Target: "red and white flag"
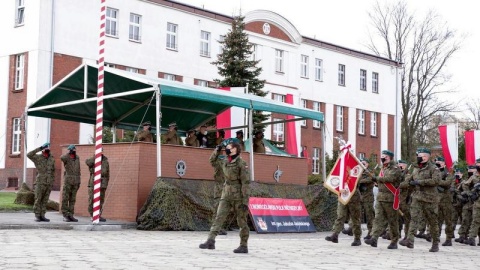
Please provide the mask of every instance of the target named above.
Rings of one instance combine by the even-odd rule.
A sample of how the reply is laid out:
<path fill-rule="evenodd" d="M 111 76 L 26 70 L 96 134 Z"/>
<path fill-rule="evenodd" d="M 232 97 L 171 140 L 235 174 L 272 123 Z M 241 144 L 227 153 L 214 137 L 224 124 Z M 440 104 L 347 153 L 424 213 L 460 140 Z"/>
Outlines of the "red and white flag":
<path fill-rule="evenodd" d="M 476 159 L 480 158 L 480 130 L 467 130 L 469 131 L 465 131 L 465 146 L 466 160 L 468 165 L 474 165 Z"/>
<path fill-rule="evenodd" d="M 325 187 L 332 192 L 338 195 L 339 202 L 345 205 L 347 204 L 356 190 L 357 184 L 358 181 L 363 172 L 363 167 L 361 163 L 351 151 L 351 145 L 348 143 L 342 147 L 340 154 L 332 170 L 324 183 L 324 187 Z"/>
<path fill-rule="evenodd" d="M 454 164 L 458 161 L 458 129 L 456 124 L 452 125 L 442 125 L 438 127 L 440 136 L 440 141 L 442 146 L 443 154 L 445 160 L 446 168 L 451 169 Z"/>

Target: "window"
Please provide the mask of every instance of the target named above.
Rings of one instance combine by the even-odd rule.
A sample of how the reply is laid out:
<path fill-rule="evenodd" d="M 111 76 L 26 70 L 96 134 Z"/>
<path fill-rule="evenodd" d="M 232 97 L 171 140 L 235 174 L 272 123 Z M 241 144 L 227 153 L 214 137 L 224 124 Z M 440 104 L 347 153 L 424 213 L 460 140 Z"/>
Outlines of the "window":
<path fill-rule="evenodd" d="M 116 9 L 111 8 L 107 8 L 106 13 L 106 33 L 104 33 L 108 36 L 118 37 L 118 10 Z"/>
<path fill-rule="evenodd" d="M 315 80 L 319 81 L 323 81 L 323 60 L 321 59 L 316 58 L 315 61 Z"/>
<path fill-rule="evenodd" d="M 371 112 L 371 136 L 377 136 L 377 113 L 373 112 Z"/>
<path fill-rule="evenodd" d="M 285 95 L 277 94 L 272 94 L 272 99 L 280 102 L 285 102 Z"/>
<path fill-rule="evenodd" d="M 364 133 L 365 135 L 365 110 L 358 110 L 358 133 L 363 135 Z"/>
<path fill-rule="evenodd" d="M 178 32 L 178 25 L 171 23 L 167 23 L 167 34 L 166 45 L 167 49 L 177 50 L 178 48 L 177 34 Z"/>
<path fill-rule="evenodd" d="M 305 55 L 301 55 L 301 63 L 300 72 L 300 76 L 304 78 L 308 78 L 308 68 L 309 57 Z"/>
<path fill-rule="evenodd" d="M 224 44 L 222 42 L 226 41 L 225 40 L 225 35 L 220 35 L 219 38 L 219 54 L 223 53 L 224 48 Z"/>
<path fill-rule="evenodd" d="M 320 111 L 320 102 L 313 102 L 313 110 L 318 111 Z M 316 128 L 320 128 L 320 121 L 316 120 L 313 120 L 313 127 Z"/>
<path fill-rule="evenodd" d="M 367 78 L 367 74 L 366 70 L 360 69 L 360 90 L 366 90 Z"/>
<path fill-rule="evenodd" d="M 15 22 L 15 26 L 20 26 L 24 24 L 24 15 L 25 9 L 24 0 L 16 0 L 16 11 Z"/>
<path fill-rule="evenodd" d="M 302 99 L 301 101 L 302 105 L 303 108 L 307 108 L 307 104 L 308 104 L 306 99 Z M 302 120 L 301 125 L 301 126 L 305 126 L 307 125 L 307 121 L 306 120 Z"/>
<path fill-rule="evenodd" d="M 139 73 L 139 70 L 137 68 L 127 67 L 126 66 L 126 71 L 134 73 Z"/>
<path fill-rule="evenodd" d="M 360 152 L 358 156 L 359 159 L 365 159 L 366 156 L 365 153 Z"/>
<path fill-rule="evenodd" d="M 259 47 L 255 44 L 250 44 L 252 45 L 251 50 L 252 54 L 251 52 L 250 59 L 252 61 L 256 61 L 257 59 L 257 47 Z"/>
<path fill-rule="evenodd" d="M 139 42 L 141 41 L 141 16 L 133 13 L 130 13 L 130 17 L 129 36 L 129 40 Z"/>
<path fill-rule="evenodd" d="M 201 56 L 210 57 L 210 33 L 205 31 L 201 31 L 200 51 L 200 54 Z"/>
<path fill-rule="evenodd" d="M 377 154 L 371 154 L 370 161 L 371 163 L 376 164 L 378 163 L 378 159 Z"/>
<path fill-rule="evenodd" d="M 21 148 L 21 118 L 13 118 L 12 129 L 12 154 L 20 154 Z"/>
<path fill-rule="evenodd" d="M 284 69 L 284 51 L 276 49 L 275 52 L 275 71 L 278 72 L 283 73 Z"/>
<path fill-rule="evenodd" d="M 208 81 L 202 80 L 197 80 L 197 85 L 205 87 L 208 87 Z"/>
<path fill-rule="evenodd" d="M 164 74 L 164 79 L 168 80 L 175 81 L 176 79 L 175 75 L 171 74 Z"/>
<path fill-rule="evenodd" d="M 312 174 L 319 174 L 320 170 L 320 149 L 318 148 L 313 148 L 312 165 Z"/>
<path fill-rule="evenodd" d="M 20 54 L 15 56 L 15 90 L 20 90 L 24 88 L 24 54 Z"/>
<path fill-rule="evenodd" d="M 105 65 L 107 67 L 112 68 L 116 68 L 115 64 L 105 62 L 104 66 Z"/>
<path fill-rule="evenodd" d="M 345 86 L 345 65 L 341 64 L 339 64 L 338 71 L 338 85 L 343 86 Z"/>
<path fill-rule="evenodd" d="M 337 106 L 336 115 L 336 130 L 339 131 L 343 131 L 343 106 Z"/>
<path fill-rule="evenodd" d="M 276 123 L 278 124 L 273 124 L 273 140 L 279 142 L 283 142 L 284 140 L 284 123 Z M 274 122 L 278 121 L 282 121 L 284 119 L 280 119 L 274 118 L 273 120 Z"/>
<path fill-rule="evenodd" d="M 379 78 L 379 74 L 375 72 L 373 72 L 372 75 L 372 92 L 374 93 L 378 93 L 379 81 L 378 83 Z"/>

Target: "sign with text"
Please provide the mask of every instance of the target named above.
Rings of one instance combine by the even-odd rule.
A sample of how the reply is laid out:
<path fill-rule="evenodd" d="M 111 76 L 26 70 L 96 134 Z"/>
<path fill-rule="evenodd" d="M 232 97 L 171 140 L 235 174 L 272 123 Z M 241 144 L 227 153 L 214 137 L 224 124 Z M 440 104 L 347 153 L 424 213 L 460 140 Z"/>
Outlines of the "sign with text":
<path fill-rule="evenodd" d="M 311 220 L 302 199 L 261 198 L 250 197 L 249 202 L 249 209 L 252 216 L 252 220 L 258 233 L 276 233 L 299 232 L 316 232 L 315 226 Z"/>

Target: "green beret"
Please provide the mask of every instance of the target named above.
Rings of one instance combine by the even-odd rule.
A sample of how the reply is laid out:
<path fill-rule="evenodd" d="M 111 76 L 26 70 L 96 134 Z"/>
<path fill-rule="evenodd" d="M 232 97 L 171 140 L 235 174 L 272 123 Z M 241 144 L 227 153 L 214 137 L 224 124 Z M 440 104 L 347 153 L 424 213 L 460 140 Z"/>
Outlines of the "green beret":
<path fill-rule="evenodd" d="M 460 168 L 456 168 L 455 171 L 457 173 L 462 173 L 462 170 Z"/>
<path fill-rule="evenodd" d="M 426 148 L 417 148 L 416 154 L 423 153 L 431 154 L 430 150 Z"/>
<path fill-rule="evenodd" d="M 392 159 L 394 157 L 394 153 L 392 151 L 388 150 L 383 150 L 382 153 L 383 154 L 390 156 Z"/>
<path fill-rule="evenodd" d="M 367 159 L 363 157 L 359 159 L 362 163 L 364 161 L 368 163 L 371 162 Z"/>
<path fill-rule="evenodd" d="M 68 146 L 67 149 L 68 150 L 72 150 L 76 149 L 75 145 L 72 144 Z"/>
<path fill-rule="evenodd" d="M 398 160 L 398 163 L 401 164 L 406 164 L 408 163 L 404 160 Z"/>
<path fill-rule="evenodd" d="M 469 169 L 475 170 L 476 168 L 476 166 L 474 165 L 468 165 L 468 169 L 471 170 Z"/>
<path fill-rule="evenodd" d="M 438 157 L 434 160 L 437 161 L 445 162 L 445 159 L 442 157 Z"/>
<path fill-rule="evenodd" d="M 480 163 L 480 158 L 478 158 L 477 160 L 476 158 L 476 163 Z"/>

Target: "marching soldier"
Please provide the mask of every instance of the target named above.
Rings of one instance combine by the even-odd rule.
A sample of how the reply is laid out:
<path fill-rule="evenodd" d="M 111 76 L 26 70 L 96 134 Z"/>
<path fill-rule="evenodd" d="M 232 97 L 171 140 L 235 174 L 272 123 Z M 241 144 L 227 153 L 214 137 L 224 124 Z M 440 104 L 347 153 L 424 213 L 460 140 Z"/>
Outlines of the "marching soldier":
<path fill-rule="evenodd" d="M 372 176 L 370 174 L 368 170 L 369 165 L 369 161 L 365 158 L 361 158 L 360 160 L 366 168 L 361 177 L 359 181 L 359 187 L 361 195 L 362 204 L 367 220 L 367 224 L 368 234 L 364 238 L 365 240 L 371 238 L 372 229 L 373 227 L 373 223 L 375 216 L 374 203 L 374 199 L 373 188 L 375 184 L 372 180 Z"/>
<path fill-rule="evenodd" d="M 77 222 L 78 220 L 73 217 L 74 213 L 74 209 L 75 205 L 77 192 L 80 186 L 80 157 L 76 153 L 76 147 L 73 145 L 69 145 L 67 149 L 69 152 L 61 156 L 61 161 L 63 162 L 65 170 L 64 175 L 64 179 L 62 199 L 62 204 L 61 208 L 65 222 Z"/>
<path fill-rule="evenodd" d="M 465 244 L 469 244 L 471 246 L 475 246 L 475 239 L 478 233 L 479 237 L 479 247 L 480 245 L 480 200 L 478 199 L 480 196 L 480 158 L 476 160 L 475 173 L 471 176 L 473 186 L 469 194 L 470 201 L 473 203 L 472 210 L 472 220 L 471 225 L 469 230 L 468 239 L 464 241 Z"/>
<path fill-rule="evenodd" d="M 461 182 L 458 191 L 459 195 L 457 195 L 457 199 L 462 203 L 462 222 L 460 227 L 458 231 L 459 237 L 454 241 L 466 244 L 467 237 L 469 233 L 469 229 L 471 225 L 472 219 L 472 208 L 473 204 L 469 198 L 469 193 L 473 186 L 472 183 L 475 177 L 474 174 L 476 171 L 476 166 L 472 165 L 468 165 L 468 179 Z"/>
<path fill-rule="evenodd" d="M 408 174 L 407 166 L 407 162 L 403 160 L 398 160 L 398 166 L 402 172 L 402 181 L 399 187 L 400 189 L 400 209 L 403 215 L 400 219 L 403 221 L 404 231 L 404 237 L 402 240 L 407 238 L 408 232 L 410 225 L 411 220 L 410 205 L 410 201 L 413 190 L 407 181 L 405 181 L 405 178 Z M 401 226 L 399 226 L 399 233 L 401 236 Z"/>
<path fill-rule="evenodd" d="M 459 199 L 458 201 L 457 195 L 459 195 L 458 191 L 461 181 L 462 183 L 463 174 L 461 169 L 457 168 L 455 171 L 454 180 L 452 181 L 452 185 L 450 188 L 453 204 L 453 215 L 452 219 L 454 227 L 454 229 L 457 224 L 461 225 L 462 215 L 462 207 L 463 205 Z"/>
<path fill-rule="evenodd" d="M 452 238 L 454 238 L 454 226 L 452 221 L 453 209 L 452 201 L 452 197 L 450 193 L 450 187 L 452 184 L 453 176 L 449 175 L 445 166 L 445 162 L 443 157 L 438 157 L 434 160 L 436 161 L 436 165 L 440 171 L 441 177 L 439 184 L 437 187 L 439 193 L 440 201 L 438 209 L 438 215 L 439 233 L 441 234 L 442 225 L 444 222 L 446 226 L 445 229 L 446 239 L 442 246 L 452 246 Z"/>

